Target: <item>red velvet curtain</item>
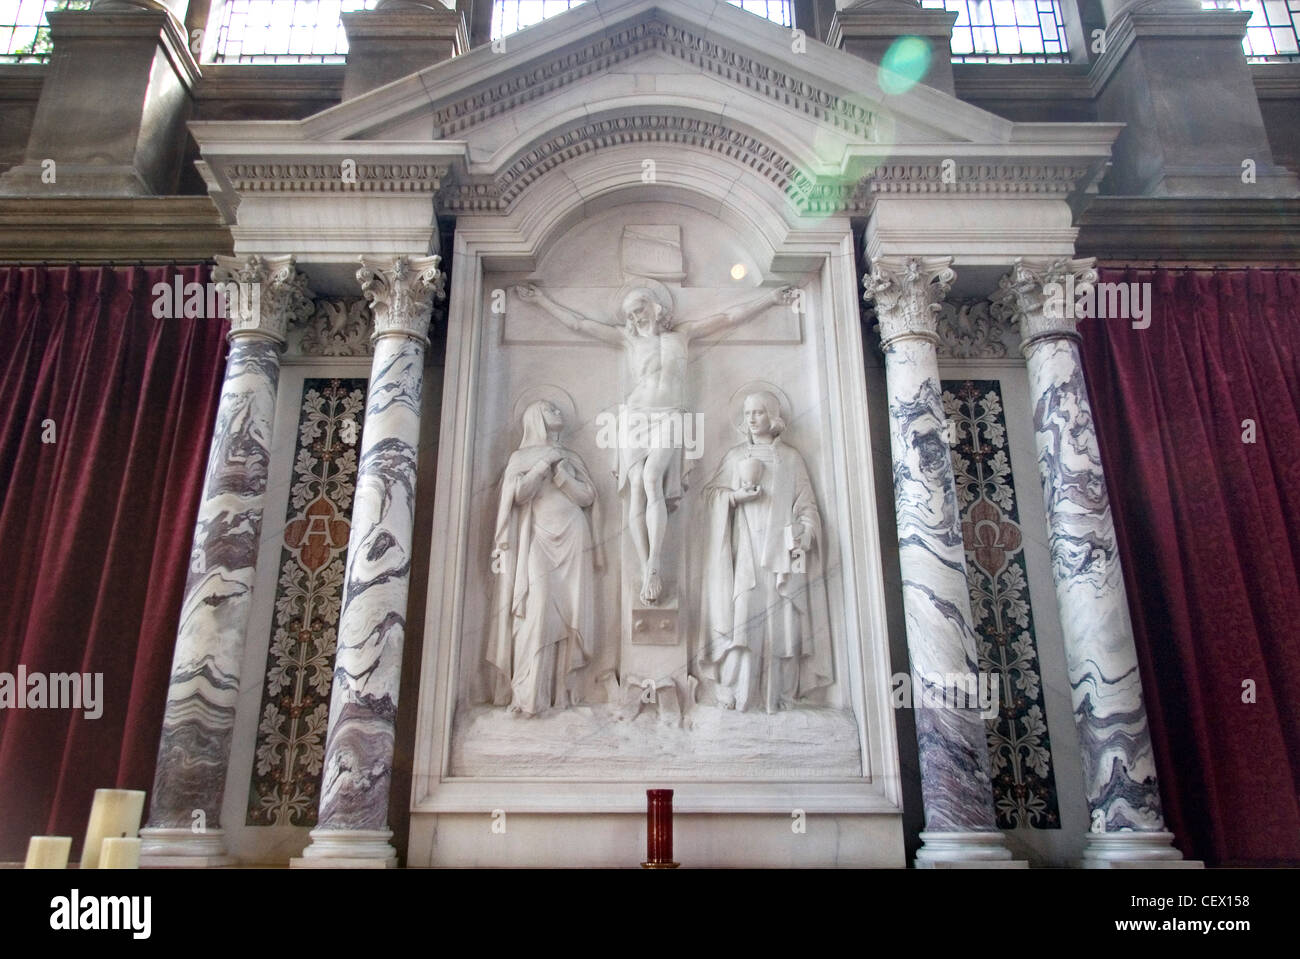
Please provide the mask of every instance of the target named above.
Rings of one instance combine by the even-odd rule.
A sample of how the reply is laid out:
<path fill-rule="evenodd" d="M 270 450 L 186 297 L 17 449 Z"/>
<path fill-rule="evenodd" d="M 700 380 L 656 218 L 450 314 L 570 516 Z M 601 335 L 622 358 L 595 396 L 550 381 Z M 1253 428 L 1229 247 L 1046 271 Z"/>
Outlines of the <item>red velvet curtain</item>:
<path fill-rule="evenodd" d="M 1300 864 L 1300 425 L 1300 271 L 1102 271 L 1102 282 L 1151 283 L 1151 326 L 1136 330 L 1127 319 L 1081 321 L 1085 367 L 1117 528 L 1167 821 L 1185 854 L 1212 864 Z"/>
<path fill-rule="evenodd" d="M 154 318 L 152 289 L 157 282 L 207 280 L 208 267 L 71 268 L 0 267 L 0 541 L 6 576 L 0 595 L 0 672 L 103 673 L 102 716 L 92 720 L 71 709 L 0 709 L 0 859 L 20 859 L 32 834 L 73 835 L 76 858 L 96 787 L 150 789 L 191 540 L 225 365 L 225 320 Z M 55 443 L 42 442 L 45 422 L 52 421 Z"/>

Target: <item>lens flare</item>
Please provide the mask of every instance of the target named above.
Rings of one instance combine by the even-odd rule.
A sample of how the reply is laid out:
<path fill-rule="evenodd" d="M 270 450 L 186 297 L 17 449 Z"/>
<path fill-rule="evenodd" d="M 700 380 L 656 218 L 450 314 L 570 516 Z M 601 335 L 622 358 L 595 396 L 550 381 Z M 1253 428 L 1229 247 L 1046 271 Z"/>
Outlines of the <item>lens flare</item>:
<path fill-rule="evenodd" d="M 887 94 L 902 94 L 922 80 L 928 72 L 932 54 L 931 43 L 920 37 L 908 36 L 899 38 L 889 48 L 882 59 L 878 76 L 881 89 Z"/>

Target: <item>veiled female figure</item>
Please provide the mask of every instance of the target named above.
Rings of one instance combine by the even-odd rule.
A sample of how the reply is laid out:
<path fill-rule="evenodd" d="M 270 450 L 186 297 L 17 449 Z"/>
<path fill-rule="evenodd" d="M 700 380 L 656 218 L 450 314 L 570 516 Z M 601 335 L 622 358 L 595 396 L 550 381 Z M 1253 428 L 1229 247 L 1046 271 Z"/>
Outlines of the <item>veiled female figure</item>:
<path fill-rule="evenodd" d="M 572 673 L 588 663 L 594 652 L 594 569 L 603 566 L 592 529 L 599 529 L 594 482 L 580 456 L 558 443 L 565 422 L 557 405 L 543 399 L 529 405 L 523 415 L 523 439 L 509 460 L 503 478 L 491 564 L 497 578 L 494 627 L 486 658 L 496 671 L 494 704 L 507 705 L 512 714 L 534 716 L 552 707 L 570 705 Z"/>
<path fill-rule="evenodd" d="M 757 392 L 745 397 L 742 423 L 747 440 L 728 451 L 704 491 L 707 508 L 707 545 L 705 557 L 699 657 L 703 674 L 716 682 L 715 692 L 720 706 L 742 711 L 759 702 L 768 713 L 792 707 L 800 699 L 831 682 L 833 672 L 822 556 L 823 532 L 814 492 L 803 456 L 781 440 L 784 425 L 778 400 L 769 392 Z"/>

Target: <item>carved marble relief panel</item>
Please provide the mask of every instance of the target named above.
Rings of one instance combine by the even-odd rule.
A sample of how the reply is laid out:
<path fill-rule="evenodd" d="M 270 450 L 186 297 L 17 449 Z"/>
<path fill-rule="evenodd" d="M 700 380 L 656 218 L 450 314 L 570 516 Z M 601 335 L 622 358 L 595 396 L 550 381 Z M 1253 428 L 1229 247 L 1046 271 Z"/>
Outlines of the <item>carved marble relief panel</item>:
<path fill-rule="evenodd" d="M 848 684 L 838 498 L 830 487 L 833 425 L 816 276 L 764 274 L 739 237 L 713 216 L 678 204 L 644 203 L 613 208 L 577 224 L 541 256 L 533 273 L 484 273 L 473 437 L 469 547 L 456 661 L 449 769 L 452 776 L 594 777 L 617 780 L 653 774 L 690 778 L 847 779 L 863 775 L 861 734 Z"/>

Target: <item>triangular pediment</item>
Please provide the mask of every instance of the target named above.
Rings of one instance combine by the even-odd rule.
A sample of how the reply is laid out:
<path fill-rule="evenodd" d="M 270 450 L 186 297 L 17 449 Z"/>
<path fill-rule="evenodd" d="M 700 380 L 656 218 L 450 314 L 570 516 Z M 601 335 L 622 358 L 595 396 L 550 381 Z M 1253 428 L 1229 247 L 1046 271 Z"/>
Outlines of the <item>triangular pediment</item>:
<path fill-rule="evenodd" d="M 885 133 L 910 141 L 1008 142 L 1013 123 L 919 83 L 902 94 L 887 94 L 880 88 L 877 66 L 806 37 L 796 41 L 791 30 L 724 3 L 700 5 L 674 0 L 595 0 L 505 38 L 503 46 L 485 45 L 301 121 L 308 139 L 382 139 L 392 130 L 407 128 L 419 117 L 428 117 L 428 133 L 435 139 L 466 139 L 475 128 L 505 113 L 527 112 L 577 83 L 584 86 L 609 75 L 675 75 L 716 82 L 749 95 L 778 113 L 811 118 L 851 138 L 872 143 Z M 880 130 L 880 116 L 887 115 L 892 129 Z"/>
<path fill-rule="evenodd" d="M 492 44 L 484 45 L 299 121 L 190 124 L 204 154 L 204 172 L 220 205 L 231 213 L 247 190 L 348 191 L 333 158 L 348 157 L 369 167 L 356 188 L 382 192 L 439 191 L 441 209 L 453 213 L 505 213 L 528 184 L 581 155 L 631 144 L 673 144 L 717 154 L 771 183 L 802 214 L 866 209 L 866 193 L 954 192 L 1072 195 L 1097 180 L 1118 128 L 1112 124 L 1016 124 L 921 83 L 897 94 L 882 90 L 876 65 L 724 3 L 695 4 L 677 0 L 594 0 Z M 384 164 L 423 160 L 404 173 Z M 327 161 L 305 176 L 305 160 Z"/>

